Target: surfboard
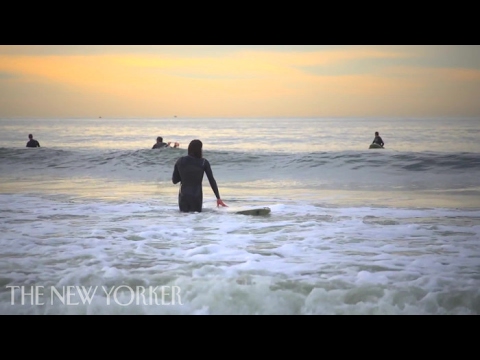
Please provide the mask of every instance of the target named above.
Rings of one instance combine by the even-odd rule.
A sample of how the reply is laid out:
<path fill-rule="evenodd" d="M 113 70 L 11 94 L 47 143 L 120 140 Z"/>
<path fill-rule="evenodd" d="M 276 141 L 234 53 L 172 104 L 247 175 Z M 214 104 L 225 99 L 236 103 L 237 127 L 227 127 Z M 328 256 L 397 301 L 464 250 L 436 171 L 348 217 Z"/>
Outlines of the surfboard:
<path fill-rule="evenodd" d="M 271 213 L 271 209 L 268 207 L 261 207 L 259 208 L 251 208 L 240 210 L 233 210 L 236 214 L 249 215 L 261 216 L 270 214 Z"/>
<path fill-rule="evenodd" d="M 378 144 L 371 144 L 369 147 L 369 149 L 375 149 L 379 148 L 383 149 L 384 147 Z"/>
<path fill-rule="evenodd" d="M 227 207 L 219 208 L 215 208 L 219 211 L 230 213 L 245 215 L 258 216 L 263 216 L 268 215 L 271 213 L 271 209 L 268 207 L 249 207 L 247 206 L 243 207 L 233 206 L 235 207 L 229 206 Z"/>

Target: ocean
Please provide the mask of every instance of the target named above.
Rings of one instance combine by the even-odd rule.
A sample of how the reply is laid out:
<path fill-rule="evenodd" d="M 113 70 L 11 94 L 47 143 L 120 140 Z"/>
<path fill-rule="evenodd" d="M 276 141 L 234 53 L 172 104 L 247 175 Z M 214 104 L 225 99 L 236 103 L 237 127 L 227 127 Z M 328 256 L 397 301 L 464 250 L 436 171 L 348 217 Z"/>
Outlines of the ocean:
<path fill-rule="evenodd" d="M 0 119 L 0 314 L 46 314 L 91 315 L 96 314 L 257 315 L 480 315 L 480 118 L 387 118 L 131 119 L 75 119 Z M 204 176 L 204 212 L 180 214 L 177 202 L 178 186 L 171 182 L 174 163 L 186 150 L 191 139 L 202 139 L 204 155 L 210 162 L 222 199 L 229 208 L 217 208 L 214 194 Z M 268 216 L 250 216 L 230 212 L 238 208 L 267 206 L 272 210 Z M 157 137 L 181 144 L 179 149 L 151 149 Z M 385 143 L 385 149 L 368 149 L 377 130 Z M 40 142 L 41 148 L 25 148 L 29 132 Z"/>

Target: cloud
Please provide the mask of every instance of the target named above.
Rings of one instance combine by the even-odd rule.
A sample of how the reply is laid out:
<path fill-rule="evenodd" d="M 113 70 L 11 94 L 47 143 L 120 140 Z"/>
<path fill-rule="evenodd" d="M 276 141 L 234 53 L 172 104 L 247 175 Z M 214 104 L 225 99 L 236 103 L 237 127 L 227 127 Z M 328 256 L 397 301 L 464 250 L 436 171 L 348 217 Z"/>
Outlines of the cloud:
<path fill-rule="evenodd" d="M 480 114 L 476 98 L 479 90 L 480 78 L 479 68 L 469 67 L 478 49 L 448 47 L 380 46 L 228 46 L 86 46 L 0 46 L 0 93 L 21 94 L 24 85 L 23 98 L 9 97 L 8 114 L 6 108 L 0 109 L 0 116 L 23 113 L 28 102 L 30 113 L 40 112 L 71 114 L 73 109 L 80 114 L 113 114 L 120 117 L 141 116 L 158 117 L 176 114 L 193 117 L 238 116 L 379 116 L 442 114 Z M 58 104 L 47 109 L 29 97 L 40 92 L 45 101 L 54 104 L 56 99 L 62 99 L 62 105 Z M 449 53 L 440 60 L 434 54 Z M 460 60 L 464 56 L 470 60 Z"/>

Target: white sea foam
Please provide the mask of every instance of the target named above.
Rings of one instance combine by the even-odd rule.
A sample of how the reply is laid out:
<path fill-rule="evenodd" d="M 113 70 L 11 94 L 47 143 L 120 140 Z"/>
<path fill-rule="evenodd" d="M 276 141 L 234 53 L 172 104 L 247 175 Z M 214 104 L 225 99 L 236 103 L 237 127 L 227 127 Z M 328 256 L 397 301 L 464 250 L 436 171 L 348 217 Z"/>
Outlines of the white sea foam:
<path fill-rule="evenodd" d="M 24 195 L 0 195 L 1 215 L 1 271 L 0 312 L 4 314 L 23 313 L 207 314 L 478 314 L 480 303 L 478 268 L 480 264 L 480 239 L 479 210 L 432 209 L 428 210 L 365 208 L 326 208 L 298 203 L 272 204 L 272 215 L 258 217 L 226 213 L 208 206 L 203 213 L 181 214 L 173 204 L 95 201 L 74 202 Z M 75 305 L 62 303 L 58 300 L 52 305 L 20 304 L 20 287 L 15 291 L 15 304 L 11 302 L 12 290 L 6 286 L 37 286 L 60 289 L 71 286 L 102 286 L 112 289 L 125 286 L 117 303 L 106 304 L 106 295 L 97 292 L 91 304 L 82 304 L 77 293 Z M 121 305 L 131 300 L 130 292 L 125 289 L 137 286 L 179 286 L 182 305 Z"/>

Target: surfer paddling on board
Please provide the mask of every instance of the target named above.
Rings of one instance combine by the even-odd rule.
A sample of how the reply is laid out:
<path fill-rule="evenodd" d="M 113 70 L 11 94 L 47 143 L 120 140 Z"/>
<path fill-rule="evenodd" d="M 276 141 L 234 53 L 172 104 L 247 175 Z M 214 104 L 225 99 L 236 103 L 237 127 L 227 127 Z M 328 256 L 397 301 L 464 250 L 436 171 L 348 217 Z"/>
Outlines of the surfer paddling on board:
<path fill-rule="evenodd" d="M 202 212 L 203 198 L 202 181 L 205 172 L 217 200 L 217 206 L 227 207 L 227 205 L 221 200 L 217 184 L 212 171 L 209 161 L 203 157 L 202 149 L 203 144 L 200 140 L 196 139 L 191 141 L 188 147 L 188 155 L 179 158 L 175 163 L 172 178 L 173 184 L 181 183 L 178 198 L 178 203 L 180 211 L 185 212 Z"/>
<path fill-rule="evenodd" d="M 156 142 L 153 146 L 152 149 L 157 149 L 162 148 L 171 147 L 171 142 L 165 143 L 164 141 L 163 143 L 163 138 L 159 136 L 158 138 L 157 136 Z M 175 142 L 173 147 L 176 148 L 180 147 L 179 146 L 179 143 L 177 142 Z"/>
<path fill-rule="evenodd" d="M 379 136 L 379 132 L 377 132 L 379 131 L 375 132 L 375 137 L 372 143 L 372 144 L 376 144 L 382 147 L 384 146 L 384 144 L 383 139 Z"/>

